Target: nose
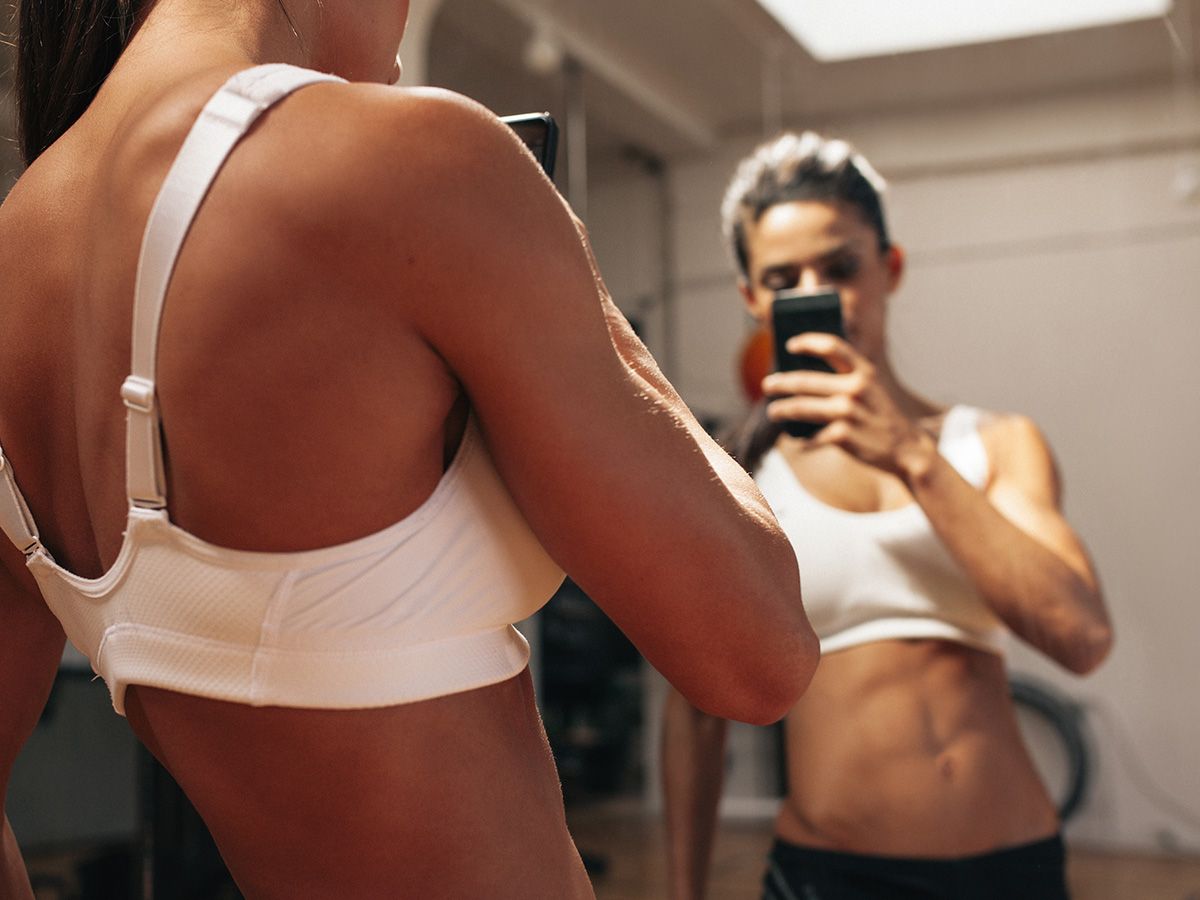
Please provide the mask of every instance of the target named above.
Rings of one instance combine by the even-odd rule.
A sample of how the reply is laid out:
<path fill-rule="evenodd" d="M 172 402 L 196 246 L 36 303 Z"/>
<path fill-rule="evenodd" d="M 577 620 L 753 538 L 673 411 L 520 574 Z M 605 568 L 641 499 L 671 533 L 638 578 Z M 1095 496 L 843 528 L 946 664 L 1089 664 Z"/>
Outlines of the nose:
<path fill-rule="evenodd" d="M 812 292 L 823 286 L 822 280 L 818 271 L 814 268 L 806 268 L 801 269 L 798 287 L 805 292 Z"/>

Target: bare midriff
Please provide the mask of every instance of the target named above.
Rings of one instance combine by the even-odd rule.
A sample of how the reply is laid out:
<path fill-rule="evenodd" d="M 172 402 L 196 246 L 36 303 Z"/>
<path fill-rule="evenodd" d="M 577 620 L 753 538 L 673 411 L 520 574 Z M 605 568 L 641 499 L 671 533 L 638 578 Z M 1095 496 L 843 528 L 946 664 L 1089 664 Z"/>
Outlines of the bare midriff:
<path fill-rule="evenodd" d="M 480 897 L 519 900 L 531 897 L 590 898 L 594 896 L 564 821 L 560 787 L 526 672 L 502 683 L 459 694 L 401 706 L 362 710 L 259 709 L 137 686 L 128 689 L 128 715 L 135 730 L 179 780 L 211 830 L 226 861 L 248 900 L 298 900 L 333 897 L 378 898 Z"/>
<path fill-rule="evenodd" d="M 889 640 L 853 647 L 824 656 L 809 690 L 786 719 L 789 793 L 775 824 L 779 838 L 801 846 L 886 856 L 937 858 L 966 856 L 1024 844 L 1052 836 L 1059 829 L 1056 811 L 1022 742 L 1001 657 L 951 642 L 930 640 Z"/>

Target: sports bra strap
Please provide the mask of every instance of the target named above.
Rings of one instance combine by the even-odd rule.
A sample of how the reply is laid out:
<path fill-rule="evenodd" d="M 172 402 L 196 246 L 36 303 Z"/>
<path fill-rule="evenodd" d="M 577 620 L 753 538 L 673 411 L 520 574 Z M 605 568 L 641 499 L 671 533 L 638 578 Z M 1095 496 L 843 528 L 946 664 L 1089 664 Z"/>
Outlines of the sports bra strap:
<path fill-rule="evenodd" d="M 27 556 L 40 546 L 38 531 L 28 507 L 16 484 L 15 478 L 10 465 L 0 447 L 0 528 L 12 543 Z"/>
<path fill-rule="evenodd" d="M 946 414 L 943 422 L 939 444 L 939 450 L 967 482 L 980 489 L 986 488 L 990 475 L 990 464 L 985 446 L 979 432 L 983 411 L 974 407 L 963 405 L 954 405 Z"/>
<path fill-rule="evenodd" d="M 338 77 L 282 64 L 269 64 L 245 70 L 231 77 L 206 104 L 167 175 L 150 214 L 143 238 L 138 266 L 134 306 L 131 372 L 120 392 L 127 409 L 126 459 L 127 491 L 131 505 L 149 508 L 165 508 L 166 498 L 159 413 L 155 385 L 157 346 L 164 300 L 183 241 L 207 193 L 232 149 L 264 111 L 283 97 L 310 83 L 343 81 Z"/>

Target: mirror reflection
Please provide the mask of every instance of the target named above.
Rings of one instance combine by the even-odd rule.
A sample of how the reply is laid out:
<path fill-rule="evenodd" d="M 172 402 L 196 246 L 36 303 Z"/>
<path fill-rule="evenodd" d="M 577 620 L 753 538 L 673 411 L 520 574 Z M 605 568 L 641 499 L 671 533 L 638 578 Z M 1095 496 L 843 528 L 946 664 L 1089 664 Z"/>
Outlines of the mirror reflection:
<path fill-rule="evenodd" d="M 1197 434 L 1194 287 L 1200 250 L 1200 137 L 1194 0 L 1056 8 L 885 13 L 751 0 L 589 4 L 568 0 L 390 0 L 348 8 L 304 0 L 255 0 L 245 12 L 158 0 L 106 12 L 103 47 L 65 29 L 41 41 L 41 81 L 16 82 L 19 46 L 6 46 L 0 277 L 14 315 L 0 342 L 5 534 L 0 557 L 6 755 L 5 895 L 24 898 L 358 896 L 694 898 L 986 897 L 1181 898 L 1200 891 L 1200 788 L 1192 774 L 1200 711 L 1188 690 L 1195 633 L 1190 514 L 1200 498 L 1186 458 Z M 159 195 L 186 136 L 226 77 L 263 62 L 377 85 L 252 77 L 234 87 L 186 178 Z M 499 116 L 547 113 L 512 137 L 482 111 L 443 94 L 387 92 L 396 81 L 462 94 Z M 161 280 L 139 283 L 139 254 L 158 202 Z M 54 53 L 80 66 L 78 91 L 51 71 Z M 10 33 L 51 11 L 23 0 Z"/>

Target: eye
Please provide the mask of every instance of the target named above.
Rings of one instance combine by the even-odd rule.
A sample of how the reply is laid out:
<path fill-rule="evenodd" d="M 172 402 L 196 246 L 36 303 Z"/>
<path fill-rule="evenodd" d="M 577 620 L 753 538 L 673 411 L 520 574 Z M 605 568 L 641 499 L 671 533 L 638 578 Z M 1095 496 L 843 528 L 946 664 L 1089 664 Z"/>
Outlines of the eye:
<path fill-rule="evenodd" d="M 833 260 L 825 266 L 825 277 L 832 282 L 845 282 L 853 279 L 860 271 L 860 263 L 856 258 L 847 257 Z"/>
<path fill-rule="evenodd" d="M 764 273 L 761 279 L 762 286 L 768 290 L 773 291 L 787 290 L 796 287 L 799 282 L 799 269 L 794 267 L 788 267 L 777 269 L 773 269 Z"/>

